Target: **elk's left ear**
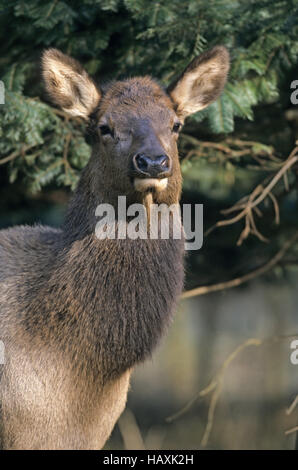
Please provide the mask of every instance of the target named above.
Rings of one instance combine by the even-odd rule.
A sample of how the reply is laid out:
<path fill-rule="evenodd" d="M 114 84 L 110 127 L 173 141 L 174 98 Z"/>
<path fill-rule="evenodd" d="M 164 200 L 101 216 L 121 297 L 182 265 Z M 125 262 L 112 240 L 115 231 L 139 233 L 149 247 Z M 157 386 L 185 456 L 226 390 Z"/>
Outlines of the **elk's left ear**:
<path fill-rule="evenodd" d="M 187 67 L 179 78 L 168 87 L 168 92 L 176 106 L 176 113 L 182 119 L 189 115 L 201 110 L 206 107 L 218 98 L 224 87 L 227 77 L 229 69 L 229 54 L 225 47 L 221 46 L 217 46 L 195 58 Z"/>
<path fill-rule="evenodd" d="M 42 59 L 42 72 L 46 88 L 53 102 L 62 108 L 66 112 L 75 117 L 80 117 L 87 119 L 98 104 L 101 97 L 100 91 L 79 62 L 56 49 L 49 49 L 44 52 Z"/>

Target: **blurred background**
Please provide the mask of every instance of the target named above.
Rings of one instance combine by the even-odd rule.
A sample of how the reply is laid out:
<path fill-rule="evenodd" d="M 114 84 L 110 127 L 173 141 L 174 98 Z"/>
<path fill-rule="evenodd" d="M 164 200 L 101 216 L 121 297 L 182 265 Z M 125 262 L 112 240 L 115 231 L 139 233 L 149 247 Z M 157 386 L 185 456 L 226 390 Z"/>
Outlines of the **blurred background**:
<path fill-rule="evenodd" d="M 183 203 L 204 204 L 204 243 L 201 250 L 187 253 L 185 293 L 168 335 L 152 358 L 134 371 L 127 407 L 106 446 L 110 449 L 295 449 L 298 419 L 298 365 L 291 363 L 291 342 L 298 339 L 298 148 L 298 95 L 295 83 L 298 77 L 298 1 L 168 0 L 153 2 L 142 0 L 0 1 L 0 79 L 5 84 L 5 103 L 0 106 L 0 228 L 26 223 L 31 224 L 39 222 L 59 227 L 72 190 L 90 154 L 91 137 L 80 119 L 71 119 L 49 103 L 42 86 L 40 74 L 40 54 L 45 47 L 56 47 L 78 59 L 98 82 L 139 74 L 151 74 L 165 86 L 178 75 L 194 56 L 217 44 L 224 44 L 230 51 L 232 62 L 229 80 L 224 93 L 219 100 L 187 121 L 182 131 L 179 146 L 184 184 Z"/>

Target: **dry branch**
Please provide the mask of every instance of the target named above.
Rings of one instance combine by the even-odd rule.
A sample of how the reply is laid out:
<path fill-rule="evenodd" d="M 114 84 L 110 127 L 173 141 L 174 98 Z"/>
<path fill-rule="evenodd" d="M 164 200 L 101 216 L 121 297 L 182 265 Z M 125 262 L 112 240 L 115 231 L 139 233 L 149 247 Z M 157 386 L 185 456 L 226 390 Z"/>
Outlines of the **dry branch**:
<path fill-rule="evenodd" d="M 264 182 L 262 185 L 258 185 L 252 192 L 251 194 L 243 198 L 231 207 L 221 212 L 226 215 L 227 213 L 240 211 L 237 215 L 227 220 L 220 220 L 205 232 L 205 236 L 207 236 L 219 227 L 231 225 L 245 218 L 245 226 L 236 244 L 241 245 L 244 239 L 251 233 L 255 235 L 262 241 L 267 241 L 267 239 L 257 230 L 254 218 L 253 210 L 257 208 L 268 196 L 272 202 L 275 213 L 275 222 L 279 224 L 279 209 L 277 200 L 272 191 L 279 181 L 283 179 L 286 188 L 288 191 L 289 186 L 287 174 L 290 168 L 294 166 L 298 161 L 298 146 L 296 146 L 282 166 L 268 184 Z"/>
<path fill-rule="evenodd" d="M 265 166 L 268 162 L 280 164 L 280 159 L 275 156 L 273 147 L 262 145 L 258 142 L 254 141 L 245 141 L 240 139 L 228 138 L 221 142 L 220 143 L 216 142 L 201 141 L 191 135 L 182 133 L 181 136 L 184 142 L 188 143 L 195 147 L 189 150 L 183 160 L 187 160 L 193 157 L 209 157 L 210 161 L 214 160 L 214 158 L 210 156 L 209 150 L 211 149 L 219 153 L 219 157 L 227 160 L 245 156 L 249 156 L 258 162 L 261 166 Z M 224 155 L 220 156 L 220 151 Z M 261 158 L 265 156 L 265 159 Z"/>
<path fill-rule="evenodd" d="M 211 394 L 210 404 L 209 404 L 207 421 L 201 442 L 201 447 L 206 447 L 213 427 L 216 408 L 223 386 L 225 375 L 227 369 L 238 355 L 245 349 L 250 346 L 259 346 L 298 337 L 298 334 L 292 334 L 294 335 L 276 336 L 264 339 L 250 338 L 238 346 L 226 359 L 215 376 L 211 381 L 207 387 L 202 390 L 189 401 L 183 408 L 173 415 L 167 418 L 167 422 L 172 422 L 186 413 L 193 405 L 197 400 Z M 296 428 L 286 431 L 286 433 L 295 432 Z"/>
<path fill-rule="evenodd" d="M 118 424 L 119 429 L 123 440 L 125 450 L 145 450 L 145 446 L 139 427 L 137 423 L 134 415 L 130 409 L 126 409 L 119 419 Z"/>
<path fill-rule="evenodd" d="M 289 415 L 292 413 L 298 404 L 298 395 L 297 395 L 292 403 L 288 409 L 286 410 L 286 414 Z"/>
<path fill-rule="evenodd" d="M 30 145 L 24 146 L 19 150 L 16 150 L 6 157 L 0 160 L 0 165 L 2 165 L 17 158 L 18 156 L 23 155 L 24 155 L 26 151 L 36 146 L 37 144 Z"/>
<path fill-rule="evenodd" d="M 297 230 L 290 239 L 286 241 L 280 250 L 267 262 L 261 266 L 254 270 L 244 275 L 234 279 L 224 282 L 222 282 L 208 286 L 201 286 L 184 292 L 181 296 L 182 299 L 206 294 L 217 291 L 223 290 L 241 285 L 242 284 L 261 275 L 270 270 L 275 266 L 281 261 L 285 254 L 289 249 L 298 239 L 298 232 Z"/>
<path fill-rule="evenodd" d="M 298 426 L 295 426 L 295 427 L 285 431 L 285 433 L 286 435 L 291 434 L 295 432 L 298 432 Z"/>

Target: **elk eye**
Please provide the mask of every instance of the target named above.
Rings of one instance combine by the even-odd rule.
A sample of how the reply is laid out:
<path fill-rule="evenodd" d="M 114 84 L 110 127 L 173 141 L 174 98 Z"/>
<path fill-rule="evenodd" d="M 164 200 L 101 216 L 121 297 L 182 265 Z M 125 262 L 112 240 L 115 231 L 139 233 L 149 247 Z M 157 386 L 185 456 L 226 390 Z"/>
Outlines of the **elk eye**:
<path fill-rule="evenodd" d="M 103 125 L 99 126 L 99 128 L 102 136 L 103 135 L 113 135 L 112 130 L 108 127 L 110 126 L 104 125 Z"/>
<path fill-rule="evenodd" d="M 182 124 L 178 122 L 174 124 L 172 130 L 172 132 L 176 133 L 179 132 L 181 125 Z"/>

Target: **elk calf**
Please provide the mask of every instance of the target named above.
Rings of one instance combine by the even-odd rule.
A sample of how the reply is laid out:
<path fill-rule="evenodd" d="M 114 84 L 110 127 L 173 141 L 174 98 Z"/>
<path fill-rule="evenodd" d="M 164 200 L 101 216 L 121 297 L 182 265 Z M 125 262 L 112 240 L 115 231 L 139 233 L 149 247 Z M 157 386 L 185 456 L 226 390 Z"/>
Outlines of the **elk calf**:
<path fill-rule="evenodd" d="M 59 229 L 40 226 L 22 226 L 0 231 L 0 339 L 5 345 L 5 364 L 0 366 L 0 441 L 3 449 L 98 449 L 103 447 L 125 405 L 130 375 L 134 366 L 149 357 L 169 324 L 183 286 L 184 239 L 98 239 L 95 235 L 96 207 L 103 202 L 116 207 L 119 195 L 126 196 L 127 204 L 140 203 L 175 204 L 180 200 L 181 176 L 176 142 L 185 117 L 204 108 L 218 97 L 224 86 L 229 66 L 228 52 L 222 47 L 216 47 L 193 60 L 179 78 L 166 91 L 148 76 L 113 82 L 105 87 L 97 87 L 78 62 L 55 49 L 45 50 L 42 61 L 45 86 L 53 102 L 71 115 L 90 120 L 95 138 L 91 158 L 84 170 L 68 208 L 63 226 Z"/>

